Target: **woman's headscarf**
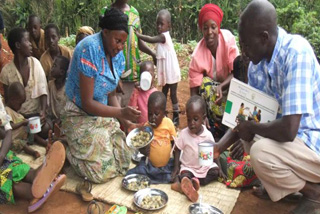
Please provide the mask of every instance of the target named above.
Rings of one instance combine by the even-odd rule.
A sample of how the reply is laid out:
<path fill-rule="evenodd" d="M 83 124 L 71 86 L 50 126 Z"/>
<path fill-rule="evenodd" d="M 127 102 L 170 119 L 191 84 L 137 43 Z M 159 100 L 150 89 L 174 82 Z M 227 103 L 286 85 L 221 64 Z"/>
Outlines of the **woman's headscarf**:
<path fill-rule="evenodd" d="M 104 16 L 100 19 L 99 23 L 99 27 L 103 29 L 114 30 L 122 30 L 126 32 L 128 35 L 128 16 L 125 14 L 120 10 L 116 8 L 110 8 L 105 11 Z"/>
<path fill-rule="evenodd" d="M 211 19 L 211 20 L 215 21 L 218 26 L 219 31 L 220 33 L 220 27 L 223 17 L 223 12 L 220 7 L 214 4 L 205 4 L 201 9 L 199 15 L 198 22 L 200 29 L 202 29 L 203 23 Z"/>
<path fill-rule="evenodd" d="M 95 33 L 93 29 L 89 26 L 83 26 L 79 28 L 76 35 L 77 36 L 80 34 L 93 35 Z"/>

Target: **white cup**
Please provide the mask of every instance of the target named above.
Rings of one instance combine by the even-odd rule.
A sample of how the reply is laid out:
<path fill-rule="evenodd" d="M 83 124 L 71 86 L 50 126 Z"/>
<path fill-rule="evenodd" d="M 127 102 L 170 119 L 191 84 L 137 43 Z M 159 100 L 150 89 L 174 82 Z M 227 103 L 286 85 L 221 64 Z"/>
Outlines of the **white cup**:
<path fill-rule="evenodd" d="M 32 132 L 32 134 L 39 133 L 41 131 L 41 127 L 40 118 L 39 116 L 34 116 L 36 117 L 32 117 L 28 119 L 29 123 L 28 121 L 28 126 L 31 134 Z"/>
<path fill-rule="evenodd" d="M 214 158 L 214 146 L 213 142 L 209 141 L 205 141 L 198 144 L 198 155 L 199 165 L 202 166 L 210 166 L 213 164 Z"/>
<path fill-rule="evenodd" d="M 140 82 L 140 86 L 142 90 L 146 91 L 150 89 L 152 81 L 152 76 L 149 72 L 145 71 L 141 74 Z"/>

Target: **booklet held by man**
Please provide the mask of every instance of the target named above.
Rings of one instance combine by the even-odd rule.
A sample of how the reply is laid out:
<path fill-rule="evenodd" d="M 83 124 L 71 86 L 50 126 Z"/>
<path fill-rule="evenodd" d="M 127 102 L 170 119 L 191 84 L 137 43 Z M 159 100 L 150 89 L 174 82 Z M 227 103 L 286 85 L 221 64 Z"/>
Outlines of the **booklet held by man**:
<path fill-rule="evenodd" d="M 259 90 L 252 87 L 234 78 L 231 81 L 228 94 L 227 99 L 225 110 L 223 117 L 222 123 L 228 127 L 233 128 L 237 125 L 237 121 L 242 120 L 249 120 L 253 121 L 257 123 L 266 123 L 276 119 L 279 107 L 279 105 L 276 99 Z"/>

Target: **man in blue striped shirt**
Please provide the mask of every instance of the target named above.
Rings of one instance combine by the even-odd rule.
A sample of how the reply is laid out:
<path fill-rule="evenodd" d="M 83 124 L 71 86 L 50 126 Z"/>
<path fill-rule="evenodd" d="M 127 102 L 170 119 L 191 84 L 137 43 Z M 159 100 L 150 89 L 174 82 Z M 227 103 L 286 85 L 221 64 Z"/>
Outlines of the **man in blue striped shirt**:
<path fill-rule="evenodd" d="M 312 214 L 320 210 L 320 79 L 320 68 L 313 50 L 308 41 L 298 35 L 291 35 L 277 25 L 277 18 L 276 11 L 272 4 L 265 0 L 255 0 L 250 3 L 241 15 L 239 25 L 239 37 L 243 50 L 251 61 L 248 71 L 248 84 L 276 98 L 280 106 L 281 116 L 272 122 L 266 123 L 255 123 L 251 121 L 240 122 L 229 135 L 225 136 L 219 143 L 218 150 L 222 151 L 228 144 L 240 138 L 247 144 L 252 145 L 250 151 L 252 165 L 254 170 L 271 199 L 277 201 L 293 193 L 298 192 L 302 193 L 303 197 L 298 206 L 291 213 L 297 213 Z M 251 143 L 255 133 L 265 138 Z"/>

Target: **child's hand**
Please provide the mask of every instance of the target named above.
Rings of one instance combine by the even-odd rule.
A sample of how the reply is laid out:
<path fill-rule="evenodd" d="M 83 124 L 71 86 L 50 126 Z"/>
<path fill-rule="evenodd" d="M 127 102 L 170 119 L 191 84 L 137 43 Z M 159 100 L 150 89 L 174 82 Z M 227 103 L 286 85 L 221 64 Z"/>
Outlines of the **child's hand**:
<path fill-rule="evenodd" d="M 148 145 L 140 149 L 139 148 L 139 152 L 147 157 L 149 157 L 150 153 L 150 144 L 148 144 Z"/>
<path fill-rule="evenodd" d="M 23 126 L 27 126 L 29 122 L 26 118 L 23 122 L 22 121 Z"/>
<path fill-rule="evenodd" d="M 140 81 L 135 82 L 135 85 L 134 85 L 136 89 L 141 90 L 140 83 Z"/>

